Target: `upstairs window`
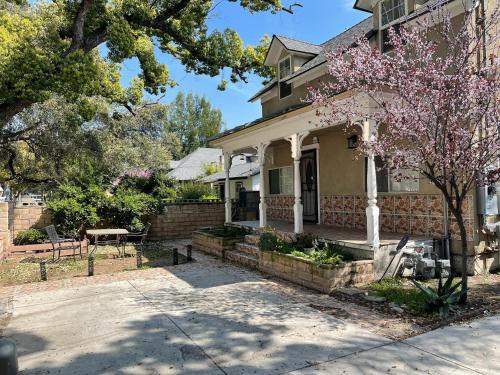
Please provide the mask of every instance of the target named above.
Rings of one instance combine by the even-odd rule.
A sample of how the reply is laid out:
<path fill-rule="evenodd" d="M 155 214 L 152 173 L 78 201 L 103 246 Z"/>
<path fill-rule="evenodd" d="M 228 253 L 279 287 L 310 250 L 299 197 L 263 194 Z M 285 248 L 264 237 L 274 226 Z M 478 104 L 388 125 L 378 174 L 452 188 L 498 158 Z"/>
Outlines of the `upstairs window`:
<path fill-rule="evenodd" d="M 279 63 L 278 75 L 279 81 L 279 95 L 280 99 L 290 96 L 292 93 L 292 85 L 281 80 L 287 77 L 292 73 L 291 64 L 291 57 L 289 56 L 282 59 Z"/>
<path fill-rule="evenodd" d="M 391 23 L 405 16 L 406 0 L 383 0 L 381 3 L 381 7 L 380 11 L 381 17 L 381 25 L 382 27 Z"/>

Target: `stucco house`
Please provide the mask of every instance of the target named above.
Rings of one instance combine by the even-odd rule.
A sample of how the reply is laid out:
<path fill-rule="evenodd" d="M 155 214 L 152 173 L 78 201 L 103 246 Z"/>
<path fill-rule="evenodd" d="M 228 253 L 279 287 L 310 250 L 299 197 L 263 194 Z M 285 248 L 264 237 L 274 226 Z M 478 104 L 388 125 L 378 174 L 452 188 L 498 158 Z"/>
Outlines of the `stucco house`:
<path fill-rule="evenodd" d="M 368 18 L 321 44 L 314 44 L 282 36 L 274 35 L 265 60 L 265 65 L 275 67 L 278 75 L 254 95 L 249 101 L 261 101 L 262 117 L 251 122 L 224 132 L 211 140 L 211 146 L 221 148 L 224 153 L 226 180 L 230 180 L 229 169 L 234 155 L 252 152 L 257 155 L 261 175 L 260 192 L 260 218 L 258 222 L 248 222 L 242 224 L 259 227 L 270 226 L 297 233 L 310 232 L 326 238 L 373 250 L 396 243 L 402 234 L 409 234 L 412 239 L 441 239 L 447 232 L 451 235 L 452 252 L 459 254 L 459 231 L 455 221 L 451 219 L 440 192 L 423 177 L 397 182 L 388 171 L 378 168 L 379 160 L 374 157 L 356 157 L 356 142 L 359 137 L 370 137 L 376 125 L 360 117 L 358 130 L 347 134 L 343 122 L 326 127 L 318 127 L 315 108 L 303 102 L 308 86 L 328 79 L 325 54 L 341 46 L 351 45 L 359 36 L 366 36 L 375 48 L 385 49 L 384 41 L 389 26 L 403 22 L 414 22 L 417 16 L 433 11 L 426 6 L 431 2 L 422 0 L 357 0 L 353 8 L 372 14 Z M 471 192 L 466 205 L 466 225 L 471 251 L 471 260 L 478 261 L 472 249 L 482 240 L 480 215 L 487 214 L 476 203 L 476 192 Z M 451 0 L 446 5 L 454 18 L 464 13 L 464 1 Z M 231 192 L 226 189 L 226 221 L 231 222 Z M 498 267 L 498 254 L 488 259 L 484 266 L 490 269 Z M 498 208 L 488 213 L 498 216 Z M 355 95 L 347 92 L 340 95 Z"/>

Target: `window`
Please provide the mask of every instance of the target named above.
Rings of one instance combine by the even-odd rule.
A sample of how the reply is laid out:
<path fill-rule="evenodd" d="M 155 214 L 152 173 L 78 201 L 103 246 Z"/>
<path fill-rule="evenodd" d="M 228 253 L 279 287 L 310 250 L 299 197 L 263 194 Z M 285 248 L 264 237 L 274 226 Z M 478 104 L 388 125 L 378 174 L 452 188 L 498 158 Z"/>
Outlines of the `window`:
<path fill-rule="evenodd" d="M 291 74 L 291 59 L 290 55 L 279 62 L 279 78 L 280 80 L 284 78 L 285 78 Z"/>
<path fill-rule="evenodd" d="M 292 85 L 281 81 L 284 77 L 285 78 L 290 75 L 292 71 L 291 66 L 291 57 L 289 56 L 279 62 L 279 69 L 278 76 L 280 81 L 279 84 L 279 95 L 280 99 L 290 96 L 292 92 Z"/>
<path fill-rule="evenodd" d="M 272 195 L 278 195 L 276 194 L 285 195 L 289 195 L 293 194 L 293 171 L 291 166 L 287 167 L 283 167 L 269 170 L 269 193 Z"/>
<path fill-rule="evenodd" d="M 387 25 L 400 18 L 405 15 L 405 0 L 383 0 L 381 3 L 381 7 L 380 11 L 381 17 L 381 26 Z"/>
<path fill-rule="evenodd" d="M 406 169 L 391 171 L 384 167 L 381 157 L 376 156 L 375 159 L 377 186 L 377 192 L 419 192 L 419 176 L 417 171 Z M 367 191 L 367 158 L 365 158 L 365 191 Z"/>

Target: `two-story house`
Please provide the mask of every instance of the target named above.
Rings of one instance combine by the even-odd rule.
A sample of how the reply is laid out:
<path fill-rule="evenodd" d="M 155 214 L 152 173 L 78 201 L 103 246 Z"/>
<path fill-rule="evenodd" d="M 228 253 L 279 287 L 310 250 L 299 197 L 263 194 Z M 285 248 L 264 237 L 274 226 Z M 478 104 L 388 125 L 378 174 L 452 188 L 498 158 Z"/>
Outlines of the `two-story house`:
<path fill-rule="evenodd" d="M 355 157 L 358 137 L 367 137 L 373 125 L 370 120 L 360 119 L 359 131 L 346 133 L 346 125 L 341 123 L 319 128 L 315 108 L 303 101 L 307 93 L 307 87 L 329 79 L 325 54 L 342 46 L 350 46 L 359 36 L 366 36 L 374 48 L 387 49 L 386 40 L 388 27 L 412 20 L 433 10 L 428 5 L 434 1 L 418 0 L 356 0 L 354 8 L 371 13 L 368 18 L 319 45 L 275 35 L 267 52 L 265 64 L 276 68 L 276 77 L 253 96 L 250 101 L 261 101 L 262 117 L 251 122 L 225 132 L 211 140 L 211 146 L 223 149 L 226 167 L 230 166 L 233 154 L 255 152 L 258 156 L 261 177 L 259 222 L 245 224 L 262 227 L 270 226 L 296 233 L 311 232 L 321 237 L 364 246 L 371 249 L 397 242 L 402 234 L 410 234 L 413 239 L 440 239 L 448 230 L 455 243 L 453 247 L 459 249 L 459 227 L 450 219 L 440 192 L 425 179 L 419 178 L 397 181 L 389 171 L 380 169 L 377 158 Z M 474 191 L 467 201 L 466 225 L 471 247 L 479 241 L 479 228 L 474 202 Z M 455 19 L 461 17 L 470 2 L 459 0 L 450 0 L 445 4 Z M 229 223 L 231 216 L 230 197 L 227 193 L 226 218 Z M 488 267 L 498 267 L 498 257 Z M 342 93 L 339 97 L 351 95 L 353 93 Z"/>

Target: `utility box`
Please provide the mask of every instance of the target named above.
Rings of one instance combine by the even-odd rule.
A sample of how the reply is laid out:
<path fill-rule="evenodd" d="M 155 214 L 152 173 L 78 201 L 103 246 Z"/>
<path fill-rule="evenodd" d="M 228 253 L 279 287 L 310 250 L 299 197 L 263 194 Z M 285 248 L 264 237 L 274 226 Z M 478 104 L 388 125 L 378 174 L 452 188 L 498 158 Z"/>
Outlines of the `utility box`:
<path fill-rule="evenodd" d="M 477 205 L 478 213 L 484 215 L 489 216 L 498 215 L 500 211 L 500 196 L 499 198 L 500 190 L 500 185 L 498 183 L 494 185 L 484 186 L 477 188 Z"/>

